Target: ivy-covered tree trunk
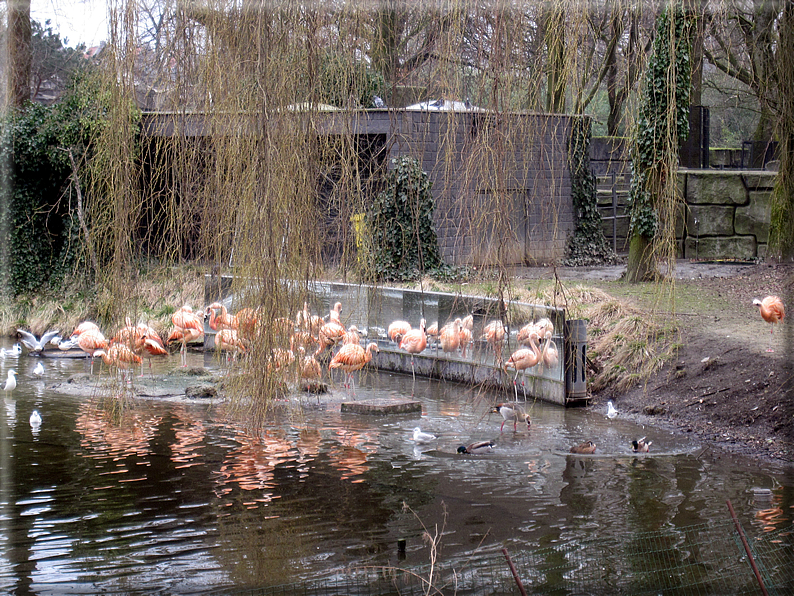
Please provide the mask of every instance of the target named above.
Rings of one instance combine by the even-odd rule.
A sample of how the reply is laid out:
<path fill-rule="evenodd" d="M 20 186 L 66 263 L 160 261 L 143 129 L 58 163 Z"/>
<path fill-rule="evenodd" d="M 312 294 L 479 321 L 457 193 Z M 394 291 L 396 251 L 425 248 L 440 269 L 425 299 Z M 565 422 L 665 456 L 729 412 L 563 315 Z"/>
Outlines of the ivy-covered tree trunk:
<path fill-rule="evenodd" d="M 7 99 L 9 105 L 19 108 L 30 99 L 31 52 L 31 29 L 30 14 L 31 0 L 8 0 L 7 54 L 8 58 Z"/>
<path fill-rule="evenodd" d="M 779 90 L 779 115 L 777 135 L 780 149 L 780 166 L 773 194 L 770 234 L 770 254 L 787 261 L 794 261 L 794 73 L 791 68 L 794 63 L 794 4 L 788 2 L 784 10 L 779 29 L 779 43 L 776 55 Z"/>
<path fill-rule="evenodd" d="M 674 234 L 674 218 L 677 188 L 676 177 L 679 143 L 688 136 L 688 123 L 691 63 L 688 36 L 688 19 L 682 10 L 676 10 L 672 16 L 666 8 L 657 19 L 657 33 L 648 67 L 642 96 L 632 163 L 633 173 L 629 199 L 631 237 L 626 275 L 626 280 L 633 283 L 652 279 L 657 275 L 655 238 Z M 666 215 L 660 220 L 660 212 Z M 664 243 L 666 247 L 675 243 Z"/>

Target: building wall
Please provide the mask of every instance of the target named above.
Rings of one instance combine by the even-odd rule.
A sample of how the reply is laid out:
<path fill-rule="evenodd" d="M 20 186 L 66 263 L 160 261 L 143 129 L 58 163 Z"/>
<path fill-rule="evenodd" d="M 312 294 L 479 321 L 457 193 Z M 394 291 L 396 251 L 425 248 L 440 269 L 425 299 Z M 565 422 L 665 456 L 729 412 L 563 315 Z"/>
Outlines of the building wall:
<path fill-rule="evenodd" d="M 447 263 L 485 265 L 557 262 L 563 258 L 567 239 L 574 227 L 567 153 L 570 120 L 568 116 L 550 115 L 402 111 L 393 122 L 390 157 L 409 154 L 420 160 L 423 168 L 429 174 L 436 203 L 435 220 L 442 253 Z"/>

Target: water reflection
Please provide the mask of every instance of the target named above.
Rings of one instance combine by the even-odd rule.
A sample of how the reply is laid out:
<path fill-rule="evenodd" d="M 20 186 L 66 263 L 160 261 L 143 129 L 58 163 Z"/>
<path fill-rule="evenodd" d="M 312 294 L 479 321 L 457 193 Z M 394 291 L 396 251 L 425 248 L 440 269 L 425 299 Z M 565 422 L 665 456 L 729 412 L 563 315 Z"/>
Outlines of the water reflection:
<path fill-rule="evenodd" d="M 492 403 L 512 398 L 512 391 L 493 394 L 470 387 L 407 376 L 371 373 L 362 376 L 359 398 L 414 393 L 423 404 L 423 413 L 379 418 L 340 413 L 332 404 L 274 421 L 258 431 L 206 404 L 141 402 L 118 413 L 107 400 L 39 391 L 36 383 L 21 382 L 13 397 L 5 397 L 0 438 L 0 592 L 60 592 L 73 585 L 78 593 L 196 589 L 273 584 L 320 576 L 352 563 L 397 564 L 399 540 L 405 540 L 404 565 L 428 564 L 431 549 L 423 537 L 427 528 L 442 534 L 440 555 L 445 562 L 468 560 L 472 552 L 496 552 L 502 544 L 519 550 L 552 544 L 608 540 L 640 546 L 644 533 L 661 530 L 660 548 L 671 549 L 671 557 L 681 561 L 698 554 L 681 550 L 682 528 L 725 519 L 724 499 L 731 498 L 744 523 L 765 531 L 792 525 L 794 490 L 790 476 L 723 458 L 696 457 L 685 439 L 583 409 L 566 410 L 539 402 L 526 403 L 533 427 L 500 433 L 501 416 L 490 413 Z M 461 457 L 454 452 L 459 444 L 484 439 L 496 441 L 492 454 Z M 46 388 L 83 368 L 80 361 L 46 368 Z M 569 447 L 589 438 L 599 444 L 595 456 L 571 456 Z M 437 442 L 420 448 L 410 438 L 416 425 L 439 436 Z M 632 455 L 630 439 L 648 434 L 656 452 Z M 606 574 L 630 573 L 641 561 L 603 562 Z M 42 412 L 43 421 L 37 438 L 27 420 L 34 408 Z M 30 368 L 23 357 L 19 369 Z"/>

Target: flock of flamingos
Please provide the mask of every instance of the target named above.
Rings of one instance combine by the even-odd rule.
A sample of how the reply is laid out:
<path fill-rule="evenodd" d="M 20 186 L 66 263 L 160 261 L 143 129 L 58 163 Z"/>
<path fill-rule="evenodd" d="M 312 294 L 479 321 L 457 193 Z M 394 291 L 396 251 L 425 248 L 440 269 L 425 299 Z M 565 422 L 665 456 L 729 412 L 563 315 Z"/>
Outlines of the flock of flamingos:
<path fill-rule="evenodd" d="M 49 331 L 39 338 L 22 329 L 17 330 L 22 342 L 32 354 L 40 354 L 49 342 L 64 350 L 79 348 L 92 359 L 99 357 L 109 368 L 123 372 L 140 364 L 143 376 L 143 360 L 158 356 L 167 356 L 171 345 L 180 344 L 181 364 L 186 367 L 187 344 L 203 338 L 205 320 L 215 333 L 215 347 L 231 360 L 248 353 L 257 335 L 264 332 L 262 319 L 254 309 L 245 308 L 232 315 L 222 303 L 214 302 L 198 313 L 186 304 L 171 316 L 173 326 L 164 340 L 154 328 L 146 324 L 133 324 L 130 319 L 109 340 L 95 323 L 86 320 L 76 327 L 68 339 L 63 339 L 57 331 Z M 341 319 L 342 304 L 337 301 L 325 317 L 311 314 L 306 303 L 293 320 L 282 318 L 276 319 L 268 328 L 276 330 L 276 337 L 283 341 L 285 346 L 273 349 L 268 360 L 268 370 L 275 373 L 296 366 L 299 378 L 309 383 L 320 381 L 322 377 L 321 357 L 329 352 L 329 372 L 338 367 L 347 373 L 344 386 L 354 393 L 353 373 L 367 365 L 379 348 L 374 341 L 363 347 L 361 334 L 355 325 L 346 328 Z M 514 386 L 519 373 L 536 366 L 554 368 L 559 360 L 559 352 L 553 339 L 554 327 L 548 317 L 524 326 L 518 331 L 517 340 L 521 346 L 504 362 L 501 354 L 508 331 L 499 319 L 485 324 L 479 338 L 487 342 L 499 367 L 515 371 Z M 415 377 L 413 357 L 434 344 L 444 353 L 459 353 L 464 359 L 473 340 L 473 315 L 457 318 L 439 328 L 438 322 L 427 328 L 424 318 L 416 328 L 407 321 L 394 321 L 387 328 L 388 339 L 411 356 L 412 373 Z"/>
<path fill-rule="evenodd" d="M 203 337 L 205 320 L 214 332 L 216 349 L 227 353 L 229 360 L 248 353 L 257 335 L 265 332 L 260 313 L 245 307 L 232 316 L 221 303 L 215 301 L 198 314 L 186 305 L 174 312 L 171 319 L 173 326 L 165 342 L 155 329 L 145 324 L 133 324 L 129 318 L 111 339 L 107 339 L 95 323 L 88 321 L 81 322 L 66 341 L 55 331 L 49 331 L 38 338 L 26 330 L 18 329 L 19 338 L 32 355 L 40 355 L 49 342 L 64 350 L 79 348 L 91 358 L 100 357 L 108 367 L 123 372 L 140 364 L 143 377 L 143 358 L 148 358 L 151 369 L 151 357 L 169 355 L 168 345 L 180 344 L 181 364 L 186 367 L 187 344 Z M 371 342 L 365 347 L 361 345 L 361 335 L 355 325 L 346 328 L 341 319 L 342 303 L 336 302 L 326 317 L 311 314 L 306 303 L 293 320 L 282 318 L 274 320 L 270 328 L 290 347 L 273 348 L 266 367 L 272 374 L 296 369 L 299 379 L 309 384 L 322 380 L 320 360 L 328 350 L 329 372 L 338 367 L 347 373 L 344 387 L 355 394 L 353 374 L 367 365 L 379 349 L 377 343 Z M 553 368 L 559 363 L 559 352 L 553 339 L 554 325 L 547 317 L 521 327 L 515 339 L 521 346 L 503 362 L 502 351 L 508 331 L 500 319 L 485 324 L 478 338 L 486 342 L 499 368 L 515 370 L 513 382 L 517 402 L 517 379 L 519 374 L 534 367 Z M 439 329 L 437 322 L 427 328 L 425 318 L 415 327 L 403 320 L 392 321 L 387 330 L 388 339 L 411 356 L 412 374 L 415 378 L 413 357 L 434 343 L 444 353 L 459 353 L 464 359 L 473 340 L 473 315 L 449 321 Z M 764 320 L 773 325 L 784 318 L 784 308 L 779 296 L 769 296 L 762 300 L 753 300 Z M 492 408 L 507 422 L 531 424 L 529 417 L 518 404 L 500 403 Z M 491 449 L 492 442 L 462 446 L 465 454 Z M 570 449 L 575 453 L 594 453 L 596 444 L 589 441 Z M 4 390 L 7 394 L 16 387 L 15 370 L 9 370 Z M 643 438 L 633 443 L 634 451 L 648 451 L 649 444 Z M 2 350 L 1 356 L 21 354 L 21 347 L 17 343 L 10 351 Z M 418 442 L 426 435 L 416 428 L 414 440 Z M 33 374 L 43 374 L 43 367 L 39 364 Z"/>

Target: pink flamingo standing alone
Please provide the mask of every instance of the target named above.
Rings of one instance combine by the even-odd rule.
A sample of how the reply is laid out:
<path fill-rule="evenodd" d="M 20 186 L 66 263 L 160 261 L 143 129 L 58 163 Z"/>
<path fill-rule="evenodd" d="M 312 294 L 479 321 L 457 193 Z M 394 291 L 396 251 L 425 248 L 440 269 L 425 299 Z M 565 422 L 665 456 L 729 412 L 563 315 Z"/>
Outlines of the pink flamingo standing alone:
<path fill-rule="evenodd" d="M 773 352 L 771 345 L 772 339 L 771 335 L 773 334 L 775 324 L 780 322 L 784 319 L 785 313 L 784 305 L 781 299 L 775 295 L 769 295 L 762 300 L 756 299 L 753 300 L 753 304 L 759 307 L 762 318 L 771 325 L 770 338 L 770 345 L 766 352 Z"/>
<path fill-rule="evenodd" d="M 373 354 L 373 350 L 377 352 L 380 350 L 375 342 L 370 342 L 367 346 L 366 350 L 358 344 L 351 343 L 343 345 L 332 359 L 329 365 L 329 369 L 342 368 L 347 374 L 345 385 L 355 396 L 355 391 L 352 373 L 361 369 L 372 360 Z"/>
<path fill-rule="evenodd" d="M 460 345 L 460 336 L 461 322 L 459 318 L 458 318 L 442 327 L 438 333 L 438 339 L 443 352 L 456 352 Z"/>
<path fill-rule="evenodd" d="M 404 335 L 398 347 L 405 350 L 411 354 L 412 376 L 415 382 L 415 372 L 413 355 L 421 353 L 427 346 L 427 338 L 425 330 L 426 326 L 425 318 L 421 319 L 419 328 L 413 329 Z"/>

